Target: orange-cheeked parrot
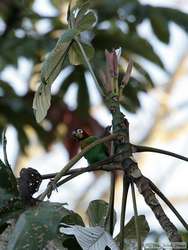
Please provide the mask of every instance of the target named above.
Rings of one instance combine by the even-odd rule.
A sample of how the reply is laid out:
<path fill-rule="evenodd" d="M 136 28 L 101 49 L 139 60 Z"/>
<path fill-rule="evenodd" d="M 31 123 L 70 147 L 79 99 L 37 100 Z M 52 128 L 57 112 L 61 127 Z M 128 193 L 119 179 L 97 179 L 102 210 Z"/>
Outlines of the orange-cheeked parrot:
<path fill-rule="evenodd" d="M 91 164 L 96 163 L 96 162 L 104 160 L 109 157 L 108 149 L 106 145 L 103 143 L 97 145 L 87 152 L 84 156 L 90 165 Z M 84 130 L 79 128 L 77 129 L 75 129 L 72 133 L 73 137 L 80 142 L 80 145 L 81 149 L 85 149 L 84 148 L 98 139 L 96 136 L 90 135 Z"/>

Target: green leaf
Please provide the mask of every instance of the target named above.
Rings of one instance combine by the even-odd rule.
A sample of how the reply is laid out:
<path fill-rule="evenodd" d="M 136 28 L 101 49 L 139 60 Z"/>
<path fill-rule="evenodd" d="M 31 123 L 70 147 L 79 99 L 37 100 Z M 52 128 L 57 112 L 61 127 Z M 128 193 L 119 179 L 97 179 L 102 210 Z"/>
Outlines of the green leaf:
<path fill-rule="evenodd" d="M 30 249 L 41 250 L 47 243 L 49 241 L 57 238 L 59 223 L 68 215 L 74 214 L 73 212 L 66 209 L 59 203 L 55 203 L 43 202 L 37 207 L 31 208 L 21 214 L 17 222 L 14 230 L 11 236 L 9 241 L 7 250 L 15 250 Z"/>
<path fill-rule="evenodd" d="M 90 9 L 85 11 L 85 7 L 82 12 L 82 8 L 81 8 L 76 18 L 75 27 L 79 29 L 80 31 L 84 31 L 89 30 L 93 28 L 97 22 L 97 16 L 95 11 Z"/>
<path fill-rule="evenodd" d="M 75 65 L 85 64 L 85 62 L 83 58 L 82 53 L 81 54 L 80 50 L 77 45 L 76 42 L 73 42 L 70 48 L 68 53 L 69 57 L 70 64 Z M 94 49 L 90 44 L 82 43 L 83 49 L 84 49 L 86 53 L 88 58 L 91 59 L 93 57 L 94 53 Z"/>
<path fill-rule="evenodd" d="M 60 229 L 61 232 L 68 235 L 74 235 L 79 243 L 83 250 L 105 250 L 106 247 L 108 247 L 112 250 L 118 250 L 118 248 L 115 243 L 112 237 L 109 233 L 105 232 L 104 229 L 98 226 L 96 227 L 89 227 L 89 228 L 78 226 L 77 225 L 73 226 L 66 224 L 62 224 L 67 227 L 63 227 L 63 225 Z"/>
<path fill-rule="evenodd" d="M 105 227 L 105 224 L 108 213 L 108 207 L 109 207 L 108 203 L 102 200 L 94 200 L 92 201 L 91 201 L 87 210 L 87 214 L 89 218 L 89 222 L 90 226 L 96 227 L 95 226 Z M 116 218 L 116 214 L 114 210 L 114 215 L 115 221 L 114 219 L 114 224 L 115 226 Z"/>
<path fill-rule="evenodd" d="M 187 32 L 188 30 L 188 14 L 176 9 L 171 8 L 167 8 L 157 7 L 156 8 L 158 11 L 159 12 L 169 21 L 175 22 L 178 25 L 182 28 Z M 147 10 L 150 11 L 150 8 L 154 8 L 152 7 L 151 7 Z"/>
<path fill-rule="evenodd" d="M 150 12 L 149 13 L 150 22 L 153 30 L 155 34 L 158 38 L 158 39 L 167 44 L 169 43 L 170 34 L 169 31 L 168 21 L 165 16 L 160 13 L 156 8 L 152 8 Z"/>
<path fill-rule="evenodd" d="M 124 230 L 124 250 L 131 250 L 133 245 L 135 247 L 137 243 L 136 234 L 135 224 L 135 220 L 134 215 L 129 222 L 125 225 Z M 148 224 L 146 220 L 144 215 L 139 215 L 138 218 L 138 223 L 139 231 L 141 238 L 142 242 L 144 241 L 148 234 L 150 229 Z M 120 232 L 116 237 L 115 239 L 118 244 L 120 240 Z"/>
<path fill-rule="evenodd" d="M 63 67 L 63 63 L 64 61 L 71 44 L 72 41 L 74 37 L 75 36 L 79 34 L 79 31 L 75 29 L 68 29 L 62 34 L 57 43 L 55 47 L 49 54 L 44 62 L 42 66 L 41 73 L 41 79 L 42 83 L 51 85 L 62 69 Z"/>
<path fill-rule="evenodd" d="M 48 109 L 49 109 L 51 102 L 51 85 L 47 84 L 48 85 L 45 85 L 41 83 L 36 93 L 35 94 L 33 102 L 33 107 L 36 120 L 39 123 L 46 117 Z"/>
<path fill-rule="evenodd" d="M 18 194 L 18 192 L 16 179 L 13 173 L 11 168 L 7 166 L 0 160 L 0 189 L 4 190 L 4 192 L 15 195 L 16 197 Z"/>

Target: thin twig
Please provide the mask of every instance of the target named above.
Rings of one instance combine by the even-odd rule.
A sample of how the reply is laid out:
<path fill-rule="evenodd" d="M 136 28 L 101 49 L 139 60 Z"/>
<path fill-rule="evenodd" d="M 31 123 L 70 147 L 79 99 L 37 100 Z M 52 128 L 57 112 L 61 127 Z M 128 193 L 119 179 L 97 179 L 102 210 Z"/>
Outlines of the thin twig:
<path fill-rule="evenodd" d="M 114 223 L 114 206 L 115 190 L 116 175 L 115 171 L 112 171 L 111 174 L 110 186 L 110 190 L 109 203 L 108 210 L 106 218 L 105 225 L 109 222 L 109 232 L 112 236 L 113 235 Z M 114 154 L 114 144 L 112 140 L 110 150 L 110 155 L 113 156 Z"/>
<path fill-rule="evenodd" d="M 120 250 L 123 250 L 124 248 L 124 232 L 125 220 L 125 216 L 126 208 L 127 198 L 129 186 L 130 182 L 129 184 L 129 179 L 128 179 L 126 174 L 124 171 L 123 178 L 123 186 L 122 203 L 121 208 L 120 225 Z"/>
<path fill-rule="evenodd" d="M 80 170 L 74 172 L 69 176 L 60 181 L 56 184 L 56 187 L 58 187 L 64 184 L 70 180 L 82 174 L 87 172 L 98 171 L 107 171 L 122 170 L 122 168 L 117 168 L 116 166 L 110 165 L 112 166 L 104 166 L 91 168 L 91 167 L 84 168 L 74 169 L 76 170 Z"/>
<path fill-rule="evenodd" d="M 3 131 L 2 136 L 2 140 L 3 150 L 4 162 L 7 167 L 10 167 L 9 161 L 8 160 L 6 148 L 7 144 L 6 133 L 7 128 L 6 127 Z"/>
<path fill-rule="evenodd" d="M 150 179 L 148 179 L 149 183 L 150 186 L 153 191 L 163 200 L 176 216 L 188 232 L 188 225 L 179 213 L 171 203 L 166 197 L 157 187 Z"/>
<path fill-rule="evenodd" d="M 53 191 L 53 186 L 56 186 L 57 183 L 68 170 L 77 162 L 84 156 L 86 152 L 87 152 L 97 145 L 98 145 L 105 142 L 110 141 L 116 138 L 119 134 L 116 133 L 97 140 L 97 141 L 94 142 L 90 144 L 86 147 L 78 154 L 71 159 L 65 166 L 55 177 L 52 185 L 52 181 L 51 184 L 47 186 L 46 190 L 41 194 L 39 198 L 42 200 L 46 197 L 47 194 L 51 193 L 52 189 Z"/>
<path fill-rule="evenodd" d="M 135 145 L 131 144 L 132 149 L 132 153 L 147 152 L 152 152 L 162 154 L 168 155 L 182 160 L 187 161 L 188 161 L 188 158 L 184 156 L 168 151 L 160 149 L 147 146 L 145 146 Z"/>
<path fill-rule="evenodd" d="M 133 204 L 134 211 L 135 225 L 136 232 L 137 244 L 137 249 L 140 250 L 142 249 L 141 237 L 139 229 L 138 218 L 138 214 L 136 200 L 134 185 L 133 181 L 131 179 L 131 189 Z"/>

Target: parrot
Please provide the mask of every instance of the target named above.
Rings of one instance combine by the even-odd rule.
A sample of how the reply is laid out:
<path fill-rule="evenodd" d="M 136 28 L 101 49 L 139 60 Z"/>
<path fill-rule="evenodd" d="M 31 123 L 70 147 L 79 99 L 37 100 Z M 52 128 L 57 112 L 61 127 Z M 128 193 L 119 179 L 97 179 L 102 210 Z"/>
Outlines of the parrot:
<path fill-rule="evenodd" d="M 84 156 L 86 160 L 87 160 L 89 164 L 93 164 L 99 161 L 101 161 L 107 159 L 109 156 L 109 154 L 107 146 L 103 143 L 97 145 L 87 152 Z M 72 132 L 72 134 L 73 138 L 80 142 L 80 146 L 82 150 L 83 149 L 90 144 L 98 140 L 98 137 L 91 135 L 90 135 L 84 130 L 80 128 L 76 129 Z"/>

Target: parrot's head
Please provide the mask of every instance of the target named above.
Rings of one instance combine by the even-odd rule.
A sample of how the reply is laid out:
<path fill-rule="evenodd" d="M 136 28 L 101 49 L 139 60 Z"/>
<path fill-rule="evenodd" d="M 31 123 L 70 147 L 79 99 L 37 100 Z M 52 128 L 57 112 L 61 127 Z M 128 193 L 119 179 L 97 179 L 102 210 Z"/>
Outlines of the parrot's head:
<path fill-rule="evenodd" d="M 84 139 L 90 136 L 89 135 L 85 130 L 84 130 L 80 128 L 76 129 L 72 132 L 72 134 L 73 138 L 79 141 Z"/>

